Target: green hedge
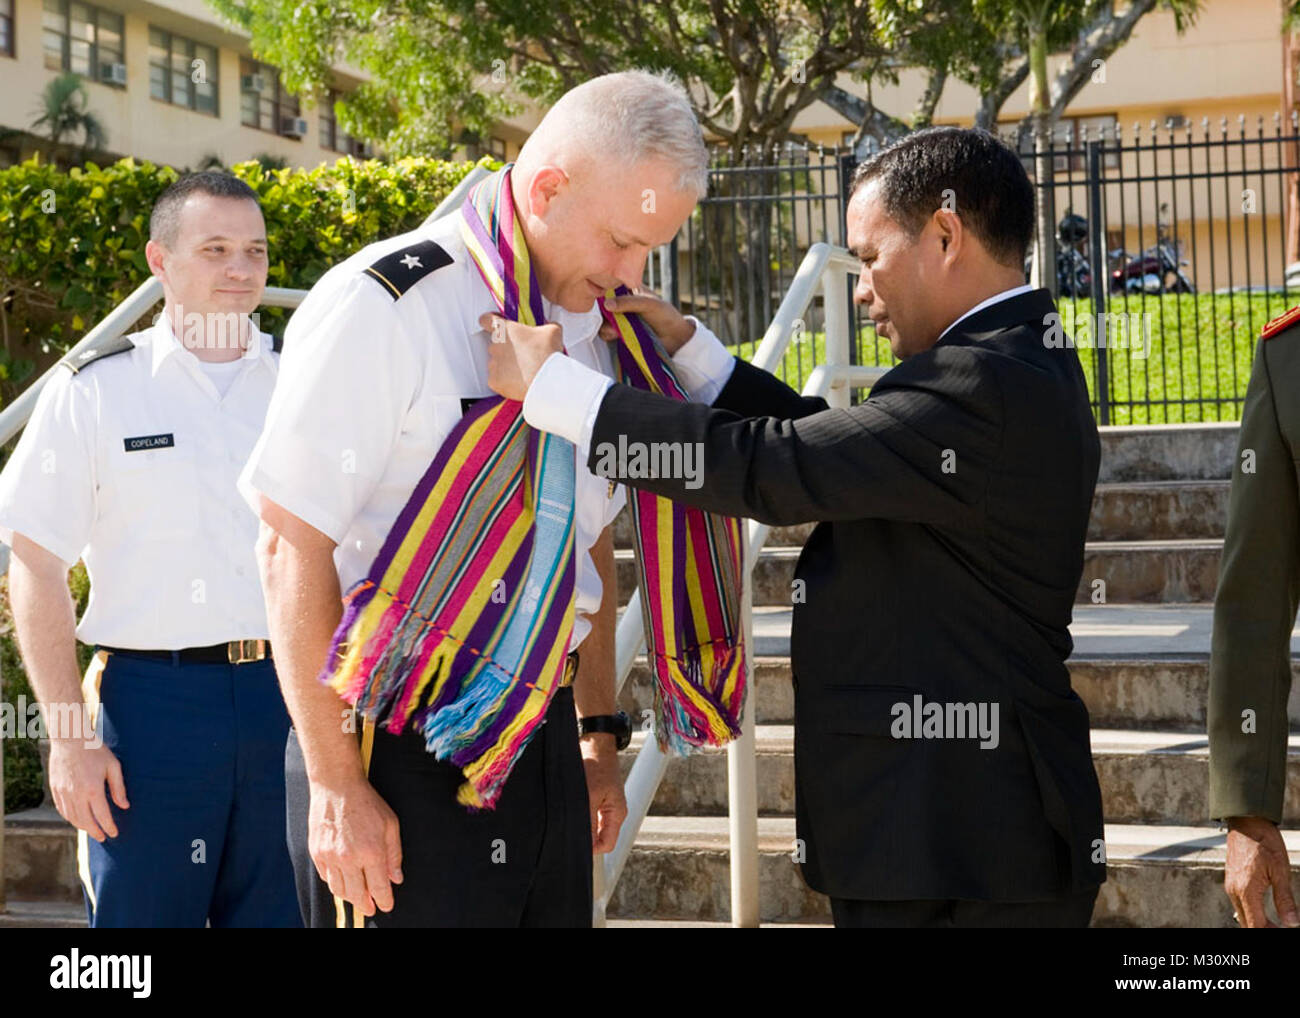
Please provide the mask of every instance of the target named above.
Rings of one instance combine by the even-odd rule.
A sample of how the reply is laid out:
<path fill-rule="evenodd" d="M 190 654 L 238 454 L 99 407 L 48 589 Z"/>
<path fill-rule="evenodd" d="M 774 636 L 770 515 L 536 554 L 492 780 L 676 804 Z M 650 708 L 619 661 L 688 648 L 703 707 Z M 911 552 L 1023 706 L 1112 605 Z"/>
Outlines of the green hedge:
<path fill-rule="evenodd" d="M 159 193 L 179 176 L 175 169 L 127 158 L 102 168 L 92 163 L 63 172 L 35 160 L 0 170 L 0 230 L 6 240 L 0 250 L 0 330 L 0 397 L 12 398 L 33 373 L 65 351 L 149 275 L 144 252 L 151 208 Z M 238 163 L 230 169 L 258 193 L 267 225 L 270 254 L 268 285 L 309 288 L 329 267 L 369 243 L 416 227 L 475 164 L 408 158 L 389 163 L 346 159 L 311 170 L 266 170 L 257 162 Z M 288 311 L 264 308 L 261 320 L 266 331 L 281 333 Z"/>

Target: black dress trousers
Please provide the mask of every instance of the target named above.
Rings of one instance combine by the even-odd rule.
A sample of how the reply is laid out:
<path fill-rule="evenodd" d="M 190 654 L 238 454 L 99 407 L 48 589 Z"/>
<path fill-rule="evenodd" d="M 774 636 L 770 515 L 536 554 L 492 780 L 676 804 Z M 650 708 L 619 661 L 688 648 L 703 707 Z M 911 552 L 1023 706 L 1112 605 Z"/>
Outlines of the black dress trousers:
<path fill-rule="evenodd" d="M 400 826 L 403 883 L 394 886 L 394 909 L 365 918 L 334 898 L 309 857 L 307 837 L 309 794 L 302 753 L 293 729 L 286 747 L 288 838 L 303 921 L 312 928 L 363 925 L 368 928 L 407 927 L 590 927 L 592 915 L 592 847 L 588 791 L 580 753 L 572 687 L 558 689 L 545 718 L 514 766 L 495 809 L 472 812 L 456 802 L 456 791 L 464 780 L 460 770 L 425 751 L 422 735 L 409 731 L 398 737 L 376 729 L 368 774 L 371 784 L 397 815 Z"/>

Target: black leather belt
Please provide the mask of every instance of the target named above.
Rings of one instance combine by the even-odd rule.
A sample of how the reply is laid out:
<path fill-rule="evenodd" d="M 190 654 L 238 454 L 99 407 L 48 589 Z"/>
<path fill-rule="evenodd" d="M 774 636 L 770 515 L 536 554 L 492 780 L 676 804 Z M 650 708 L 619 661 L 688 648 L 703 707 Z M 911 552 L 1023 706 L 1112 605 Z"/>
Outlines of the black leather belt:
<path fill-rule="evenodd" d="M 177 651 L 163 650 L 144 650 L 103 646 L 98 647 L 111 654 L 121 654 L 126 656 L 169 661 L 177 660 L 182 663 L 225 664 L 238 665 L 272 658 L 270 641 L 259 639 L 233 641 L 201 647 L 184 648 Z"/>

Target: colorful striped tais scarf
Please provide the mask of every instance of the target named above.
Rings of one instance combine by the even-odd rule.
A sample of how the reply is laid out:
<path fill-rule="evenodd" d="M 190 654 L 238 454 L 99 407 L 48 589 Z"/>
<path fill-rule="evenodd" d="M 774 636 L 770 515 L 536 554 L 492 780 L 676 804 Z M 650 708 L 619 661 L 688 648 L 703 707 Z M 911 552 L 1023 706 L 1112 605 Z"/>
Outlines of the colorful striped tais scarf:
<path fill-rule="evenodd" d="M 397 735 L 412 723 L 422 731 L 428 751 L 461 767 L 466 779 L 457 800 L 472 808 L 493 808 L 511 768 L 538 725 L 563 677 L 574 618 L 575 570 L 574 536 L 575 448 L 567 440 L 527 427 L 520 403 L 496 397 L 476 402 L 450 433 L 403 508 L 365 579 L 350 588 L 322 678 L 365 718 Z M 738 735 L 746 682 L 741 635 L 741 524 L 638 491 L 629 493 L 649 658 L 656 681 L 655 729 L 661 748 L 684 752 L 693 746 L 722 744 Z M 509 165 L 473 187 L 460 212 L 466 244 L 503 317 L 530 325 L 544 324 L 542 299 L 512 202 Z M 653 334 L 637 317 L 612 313 L 601 305 L 604 318 L 618 329 L 618 380 L 686 400 Z"/>

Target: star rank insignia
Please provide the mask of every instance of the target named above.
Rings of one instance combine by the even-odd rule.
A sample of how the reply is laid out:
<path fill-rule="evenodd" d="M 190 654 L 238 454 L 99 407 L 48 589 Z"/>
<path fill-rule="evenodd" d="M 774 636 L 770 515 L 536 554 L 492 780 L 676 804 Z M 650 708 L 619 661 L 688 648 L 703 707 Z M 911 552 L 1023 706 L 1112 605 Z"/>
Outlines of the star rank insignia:
<path fill-rule="evenodd" d="M 398 299 L 419 281 L 437 269 L 452 263 L 452 258 L 436 243 L 426 240 L 383 256 L 365 269 L 365 273 L 377 281 L 394 300 Z"/>

